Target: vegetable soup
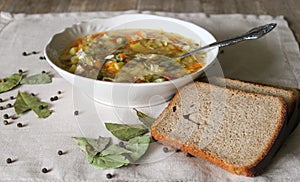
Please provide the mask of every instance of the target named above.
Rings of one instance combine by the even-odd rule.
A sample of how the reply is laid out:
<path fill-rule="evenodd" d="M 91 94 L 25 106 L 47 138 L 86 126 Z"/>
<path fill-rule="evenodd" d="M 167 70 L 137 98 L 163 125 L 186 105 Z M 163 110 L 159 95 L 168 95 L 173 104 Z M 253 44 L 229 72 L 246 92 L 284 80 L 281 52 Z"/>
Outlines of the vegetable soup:
<path fill-rule="evenodd" d="M 180 58 L 181 55 L 199 47 L 200 45 L 192 40 L 174 33 L 165 32 L 160 30 L 144 29 L 121 29 L 96 33 L 85 36 L 76 40 L 73 44 L 66 48 L 60 56 L 60 61 L 59 66 L 68 71 L 75 74 L 94 79 L 106 81 L 117 82 L 143 83 L 146 82 L 161 82 L 179 78 L 197 71 L 205 65 L 204 59 L 206 55 L 205 53 L 197 53 L 184 58 Z"/>

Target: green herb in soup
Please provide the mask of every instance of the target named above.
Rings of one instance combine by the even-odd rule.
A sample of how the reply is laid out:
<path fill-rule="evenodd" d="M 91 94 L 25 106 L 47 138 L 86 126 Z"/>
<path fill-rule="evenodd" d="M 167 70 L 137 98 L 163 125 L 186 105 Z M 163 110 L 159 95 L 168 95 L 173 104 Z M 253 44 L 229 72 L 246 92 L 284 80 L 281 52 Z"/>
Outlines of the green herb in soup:
<path fill-rule="evenodd" d="M 206 55 L 198 53 L 184 58 L 177 58 L 182 55 L 200 46 L 191 40 L 179 35 L 158 30 L 144 29 L 122 29 L 91 34 L 78 39 L 61 54 L 59 66 L 68 71 L 75 74 L 94 79 L 116 82 L 129 82 L 133 83 L 154 82 L 161 82 L 174 79 L 196 72 L 205 65 L 204 59 Z"/>

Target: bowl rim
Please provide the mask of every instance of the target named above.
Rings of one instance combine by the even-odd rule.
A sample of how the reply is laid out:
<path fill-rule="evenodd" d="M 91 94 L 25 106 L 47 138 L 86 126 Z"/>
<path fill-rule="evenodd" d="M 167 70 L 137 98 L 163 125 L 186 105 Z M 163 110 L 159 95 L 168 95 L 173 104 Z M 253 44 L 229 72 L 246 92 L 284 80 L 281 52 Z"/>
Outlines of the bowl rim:
<path fill-rule="evenodd" d="M 216 50 L 216 53 L 213 59 L 209 64 L 205 64 L 205 66 L 201 68 L 196 72 L 186 75 L 182 77 L 166 81 L 160 82 L 150 82 L 142 83 L 120 82 L 112 82 L 94 79 L 71 73 L 61 68 L 54 63 L 49 57 L 47 51 L 52 42 L 56 36 L 63 34 L 69 30 L 75 28 L 73 27 L 79 26 L 84 24 L 88 24 L 96 21 L 103 20 L 108 20 L 118 18 L 134 17 L 138 20 L 145 18 L 149 19 L 150 18 L 165 20 L 170 21 L 177 23 L 182 23 L 187 25 L 196 27 L 201 29 L 210 35 L 213 40 L 216 41 L 215 37 L 207 30 L 204 28 L 200 26 L 190 22 L 175 18 L 148 14 L 134 13 L 136 14 L 125 14 L 103 18 L 95 18 L 88 20 L 79 22 L 65 28 L 64 28 L 51 36 L 47 42 L 43 52 L 46 58 L 46 60 L 52 67 L 57 69 L 61 71 L 69 76 L 74 79 L 77 77 L 84 80 L 91 82 L 98 82 L 103 83 L 108 85 L 119 86 L 124 86 L 145 87 L 145 86 L 152 87 L 158 85 L 163 86 L 161 85 L 166 85 L 173 84 L 182 80 L 184 80 L 188 77 L 192 78 L 192 80 L 194 80 L 193 76 L 197 76 L 195 75 L 200 72 L 204 72 L 210 66 L 211 66 L 216 59 L 219 51 L 219 47 L 215 47 L 210 50 Z"/>

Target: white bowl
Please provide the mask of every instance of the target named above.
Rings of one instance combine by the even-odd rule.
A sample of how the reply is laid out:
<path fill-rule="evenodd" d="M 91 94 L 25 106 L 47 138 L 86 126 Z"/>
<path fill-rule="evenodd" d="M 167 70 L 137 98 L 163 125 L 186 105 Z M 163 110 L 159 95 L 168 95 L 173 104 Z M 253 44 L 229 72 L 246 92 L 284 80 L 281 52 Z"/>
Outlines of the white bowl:
<path fill-rule="evenodd" d="M 216 59 L 219 49 L 215 48 L 209 51 L 205 60 L 205 66 L 195 73 L 174 80 L 157 83 L 119 83 L 95 80 L 70 73 L 57 66 L 60 53 L 68 46 L 78 38 L 93 33 L 110 30 L 129 28 L 144 28 L 162 30 L 166 32 L 171 32 L 179 34 L 185 37 L 190 38 L 201 45 L 206 45 L 215 41 L 215 38 L 206 30 L 194 24 L 184 21 L 172 18 L 140 14 L 129 14 L 103 19 L 96 19 L 80 23 L 67 28 L 61 32 L 54 35 L 49 41 L 45 49 L 45 55 L 48 62 L 60 75 L 91 98 L 98 102 L 108 105 L 118 107 L 144 107 L 163 103 L 169 100 L 176 92 L 181 87 L 191 82 L 202 74 Z"/>

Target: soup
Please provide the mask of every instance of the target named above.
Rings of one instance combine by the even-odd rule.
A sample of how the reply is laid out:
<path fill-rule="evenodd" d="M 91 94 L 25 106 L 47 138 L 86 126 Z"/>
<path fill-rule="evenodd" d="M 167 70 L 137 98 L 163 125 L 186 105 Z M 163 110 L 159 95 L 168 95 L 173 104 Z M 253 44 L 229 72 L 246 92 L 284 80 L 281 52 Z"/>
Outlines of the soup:
<path fill-rule="evenodd" d="M 191 40 L 180 35 L 159 30 L 143 29 L 123 29 L 101 32 L 88 35 L 78 39 L 67 48 L 63 52 L 60 56 L 59 66 L 68 71 L 75 74 L 94 79 L 106 81 L 117 82 L 143 83 L 148 82 L 161 82 L 179 78 L 197 71 L 205 65 L 204 59 L 207 54 L 201 53 L 194 54 L 184 58 L 179 58 L 181 55 L 199 47 L 200 45 Z"/>

